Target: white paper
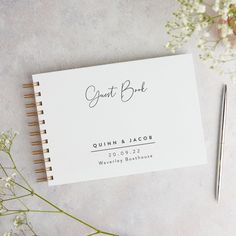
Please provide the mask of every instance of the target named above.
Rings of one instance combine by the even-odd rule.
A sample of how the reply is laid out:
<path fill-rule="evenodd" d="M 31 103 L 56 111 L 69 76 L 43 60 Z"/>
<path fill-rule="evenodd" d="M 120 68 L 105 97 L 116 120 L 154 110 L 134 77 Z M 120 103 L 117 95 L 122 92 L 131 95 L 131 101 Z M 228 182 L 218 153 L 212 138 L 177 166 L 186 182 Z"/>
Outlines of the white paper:
<path fill-rule="evenodd" d="M 53 180 L 49 181 L 49 185 L 54 185 L 135 174 L 154 171 L 202 164 L 206 164 L 206 156 L 194 70 L 192 55 L 183 55 L 164 57 L 98 66 L 33 75 L 33 82 L 39 82 L 40 86 L 35 87 L 35 92 L 41 92 L 41 97 L 36 97 L 36 101 L 42 101 L 43 106 L 36 109 L 44 111 L 44 114 L 39 116 L 39 120 L 45 120 L 45 124 L 40 126 L 40 129 L 46 129 L 47 133 L 41 137 L 48 140 L 48 144 L 44 144 L 42 148 L 49 148 L 49 153 L 44 154 L 45 158 L 50 157 L 51 162 L 45 164 L 52 167 L 52 171 L 48 172 L 48 176 L 53 176 Z"/>

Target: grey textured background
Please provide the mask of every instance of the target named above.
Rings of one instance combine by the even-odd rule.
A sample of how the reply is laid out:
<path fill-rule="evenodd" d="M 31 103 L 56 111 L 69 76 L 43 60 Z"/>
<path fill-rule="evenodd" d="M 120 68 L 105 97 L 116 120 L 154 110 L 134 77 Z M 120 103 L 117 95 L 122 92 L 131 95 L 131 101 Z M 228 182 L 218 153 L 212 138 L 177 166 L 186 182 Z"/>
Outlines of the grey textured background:
<path fill-rule="evenodd" d="M 214 200 L 214 184 L 219 107 L 221 87 L 224 79 L 209 70 L 198 58 L 195 50 L 191 43 L 184 48 L 181 52 L 192 52 L 194 56 L 199 94 L 208 158 L 208 165 L 97 181 L 48 188 L 46 184 L 36 184 L 30 144 L 29 130 L 25 113 L 22 84 L 31 80 L 31 75 L 36 73 L 122 61 L 167 55 L 168 53 L 163 46 L 168 39 L 164 31 L 164 24 L 171 16 L 176 4 L 174 0 L 163 1 L 158 0 L 36 0 L 0 0 L 0 131 L 12 128 L 20 132 L 13 152 L 19 165 L 32 183 L 36 190 L 69 211 L 96 226 L 123 236 L 190 236 L 230 236 L 236 234 L 236 156 L 235 138 L 236 134 L 236 89 L 235 85 L 228 81 L 229 87 L 229 106 L 223 181 L 221 202 L 218 206 Z M 84 235 L 84 230 L 80 225 L 62 216 L 35 214 L 30 219 L 39 235 L 52 235 Z M 0 218 L 0 234 L 8 230 L 10 217 L 6 219 Z"/>

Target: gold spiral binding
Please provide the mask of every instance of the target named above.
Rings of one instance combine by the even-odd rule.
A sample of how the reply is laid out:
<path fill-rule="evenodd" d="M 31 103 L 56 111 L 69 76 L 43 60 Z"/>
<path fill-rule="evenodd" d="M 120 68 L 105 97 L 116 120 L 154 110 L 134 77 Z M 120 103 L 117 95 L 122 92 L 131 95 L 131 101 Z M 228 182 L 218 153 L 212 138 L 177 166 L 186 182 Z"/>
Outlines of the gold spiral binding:
<path fill-rule="evenodd" d="M 36 164 L 40 164 L 52 161 L 49 159 L 51 158 L 40 158 L 42 159 L 37 159 L 33 161 L 35 165 Z"/>
<path fill-rule="evenodd" d="M 53 176 L 49 176 L 47 177 L 37 178 L 37 182 L 45 182 L 51 180 L 53 180 Z"/>
<path fill-rule="evenodd" d="M 32 99 L 32 102 L 25 104 L 25 108 L 30 109 L 30 108 L 37 109 L 43 105 L 41 101 L 35 101 L 35 97 L 39 97 L 41 96 L 41 92 L 36 92 L 34 93 L 29 93 L 24 95 L 24 98 L 28 99 Z M 32 162 L 37 165 L 42 164 L 44 164 L 43 167 L 42 167 L 35 169 L 35 173 L 39 174 L 44 173 L 46 173 L 53 170 L 51 166 L 46 166 L 45 167 L 45 163 L 49 163 L 52 161 L 51 160 L 48 156 L 47 158 L 42 158 L 36 159 Z M 27 122 L 29 127 L 34 127 L 38 129 L 37 131 L 32 131 L 30 132 L 30 136 L 39 136 L 43 135 L 47 133 L 46 129 L 42 129 L 42 130 L 39 129 L 40 125 L 44 125 L 45 124 L 45 120 L 40 120 Z M 44 148 L 43 150 L 43 145 L 48 144 L 48 139 L 43 139 L 45 140 L 36 141 L 32 141 L 31 145 L 34 146 L 40 146 L 41 148 L 42 149 L 32 151 L 32 155 L 41 155 L 47 153 L 49 153 L 49 148 Z M 44 113 L 43 109 L 40 110 L 27 112 L 26 115 L 28 117 L 35 117 L 39 118 L 39 116 L 44 114 Z M 31 83 L 25 84 L 24 83 L 22 87 L 28 89 L 33 88 L 37 86 L 41 86 L 39 82 L 33 82 Z M 37 178 L 37 182 L 40 182 L 53 180 L 53 176 L 49 176 L 45 176 L 40 178 Z"/>
<path fill-rule="evenodd" d="M 28 126 L 32 127 L 33 126 L 37 126 L 45 124 L 45 121 L 43 120 L 39 120 L 41 121 L 38 121 L 34 122 L 36 121 L 32 122 L 28 122 Z"/>
<path fill-rule="evenodd" d="M 32 151 L 32 155 L 37 155 L 47 153 L 49 153 L 49 149 L 47 148 L 48 149 L 44 149 L 36 150 Z"/>
<path fill-rule="evenodd" d="M 41 111 L 34 112 L 30 112 L 26 113 L 27 117 L 29 117 L 36 116 L 36 118 L 39 114 L 40 115 L 44 114 L 43 110 L 39 110 Z"/>
<path fill-rule="evenodd" d="M 25 88 L 32 88 L 36 86 L 39 86 L 40 85 L 39 82 L 35 82 L 33 83 L 23 84 L 22 87 Z"/>
<path fill-rule="evenodd" d="M 30 132 L 30 136 L 40 136 L 42 134 L 46 134 L 46 130 L 41 130 L 37 131 L 34 131 Z"/>
<path fill-rule="evenodd" d="M 39 106 L 42 106 L 42 102 L 37 102 L 35 103 L 31 103 L 25 104 L 25 107 L 28 108 L 35 108 Z"/>
<path fill-rule="evenodd" d="M 30 98 L 34 98 L 40 96 L 41 96 L 41 92 L 37 92 L 37 93 L 26 94 L 25 93 L 24 98 L 28 98 L 26 99 Z"/>
<path fill-rule="evenodd" d="M 50 171 L 52 171 L 52 167 L 48 167 L 46 168 L 41 168 L 35 169 L 35 173 L 45 173 L 46 170 L 47 172 Z"/>
<path fill-rule="evenodd" d="M 42 144 L 47 144 L 48 142 L 47 138 L 46 140 L 39 141 L 35 141 L 31 142 L 31 145 L 34 146 L 42 146 Z"/>

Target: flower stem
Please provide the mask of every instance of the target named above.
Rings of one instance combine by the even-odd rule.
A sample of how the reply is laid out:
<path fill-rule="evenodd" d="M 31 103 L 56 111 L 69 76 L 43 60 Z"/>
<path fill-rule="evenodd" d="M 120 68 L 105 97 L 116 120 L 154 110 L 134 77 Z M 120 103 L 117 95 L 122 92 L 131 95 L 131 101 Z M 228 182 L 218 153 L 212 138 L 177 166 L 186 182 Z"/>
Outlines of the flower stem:
<path fill-rule="evenodd" d="M 33 234 L 33 236 L 37 236 L 36 232 L 35 232 L 28 222 L 27 221 L 26 225 Z"/>
<path fill-rule="evenodd" d="M 57 213 L 61 213 L 73 219 L 90 228 L 94 230 L 98 233 L 100 233 L 112 236 L 116 236 L 118 235 L 110 233 L 103 231 L 102 231 L 93 226 L 82 220 L 74 216 L 69 213 L 66 212 L 57 206 L 53 203 L 46 199 L 42 196 L 35 192 L 16 182 L 14 182 L 15 184 L 29 192 L 33 195 L 37 197 L 49 205 L 58 210 Z M 27 211 L 29 212 L 32 210 Z M 40 209 L 39 211 L 36 212 L 40 212 Z"/>
<path fill-rule="evenodd" d="M 7 210 L 11 212 L 24 213 L 32 212 L 45 213 L 61 213 L 58 211 L 44 210 L 30 210 L 32 209 L 26 210 L 20 210 L 22 209 L 14 210 L 9 210 L 11 209 Z"/>
<path fill-rule="evenodd" d="M 0 166 L 7 178 L 9 176 L 7 172 L 4 168 L 0 162 Z M 25 202 L 21 201 L 21 199 L 16 198 L 16 200 L 17 200 L 27 209 L 29 208 L 23 203 Z M 10 191 L 15 198 L 16 196 L 16 195 L 10 188 Z M 10 154 L 11 160 L 13 160 L 11 156 Z M 14 164 L 14 161 L 13 162 Z"/>
<path fill-rule="evenodd" d="M 99 234 L 99 232 L 95 232 L 90 234 L 87 236 L 92 236 L 98 234 Z"/>
<path fill-rule="evenodd" d="M 5 146 L 1 147 L 1 151 L 7 154 L 12 165 L 3 166 L 0 161 L 0 170 L 1 168 L 5 177 L 1 178 L 6 182 L 3 188 L 8 190 L 13 195 L 9 195 L 9 197 L 1 200 L 1 202 L 5 202 L 15 200 L 20 202 L 26 209 L 8 209 L 2 204 L 4 211 L 0 215 L 0 216 L 4 216 L 13 215 L 21 213 L 25 213 L 25 214 L 34 212 L 43 213 L 58 213 L 63 214 L 75 220 L 85 226 L 93 230 L 95 232 L 88 234 L 91 235 L 101 234 L 113 236 L 118 236 L 118 235 L 111 233 L 103 231 L 78 218 L 67 212 L 62 209 L 39 194 L 35 192 L 27 180 L 19 170 L 16 165 L 14 160 L 11 154 L 11 149 L 13 141 L 16 136 L 16 134 L 12 137 L 8 132 L 3 138 Z M 34 196 L 48 205 L 53 209 L 51 210 L 46 210 L 30 209 L 23 203 L 22 199 L 30 196 Z M 18 174 L 19 178 L 19 183 L 15 180 L 13 175 L 8 175 L 8 171 L 14 171 Z M 25 226 L 27 226 L 29 230 L 33 233 L 33 236 L 37 236 L 33 229 L 27 220 L 26 221 Z M 21 190 L 25 190 L 27 192 L 24 194 L 22 193 L 17 195 L 15 191 L 15 187 L 21 188 Z M 5 145 L 10 143 L 10 146 Z M 5 194 L 4 195 L 6 198 Z"/>
<path fill-rule="evenodd" d="M 6 171 L 0 162 L 0 166 L 5 175 L 8 177 L 8 175 Z"/>
<path fill-rule="evenodd" d="M 18 200 L 28 211 L 28 208 L 24 202 L 19 198 L 16 198 L 17 202 Z M 17 197 L 15 193 L 11 188 L 10 191 L 14 197 Z"/>
<path fill-rule="evenodd" d="M 30 194 L 24 194 L 26 195 L 17 196 L 12 198 L 4 199 L 3 198 L 2 202 L 13 200 L 14 200 L 26 197 L 32 195 Z"/>
<path fill-rule="evenodd" d="M 33 192 L 33 190 L 32 188 L 26 179 L 21 173 L 18 169 L 14 161 L 10 152 L 7 152 L 7 153 L 11 160 L 13 165 L 13 169 L 15 169 L 15 170 L 26 184 Z"/>

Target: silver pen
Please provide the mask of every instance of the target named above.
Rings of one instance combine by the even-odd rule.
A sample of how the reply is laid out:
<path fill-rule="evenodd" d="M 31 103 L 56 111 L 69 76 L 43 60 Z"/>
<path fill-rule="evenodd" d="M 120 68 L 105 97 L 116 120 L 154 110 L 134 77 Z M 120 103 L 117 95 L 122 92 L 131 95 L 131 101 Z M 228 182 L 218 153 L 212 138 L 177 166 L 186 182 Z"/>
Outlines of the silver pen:
<path fill-rule="evenodd" d="M 219 134 L 218 147 L 217 164 L 216 181 L 215 198 L 219 203 L 221 186 L 222 174 L 223 162 L 224 150 L 225 132 L 226 122 L 226 118 L 227 100 L 227 86 L 225 83 L 223 86 L 222 96 L 221 107 L 220 121 Z"/>

